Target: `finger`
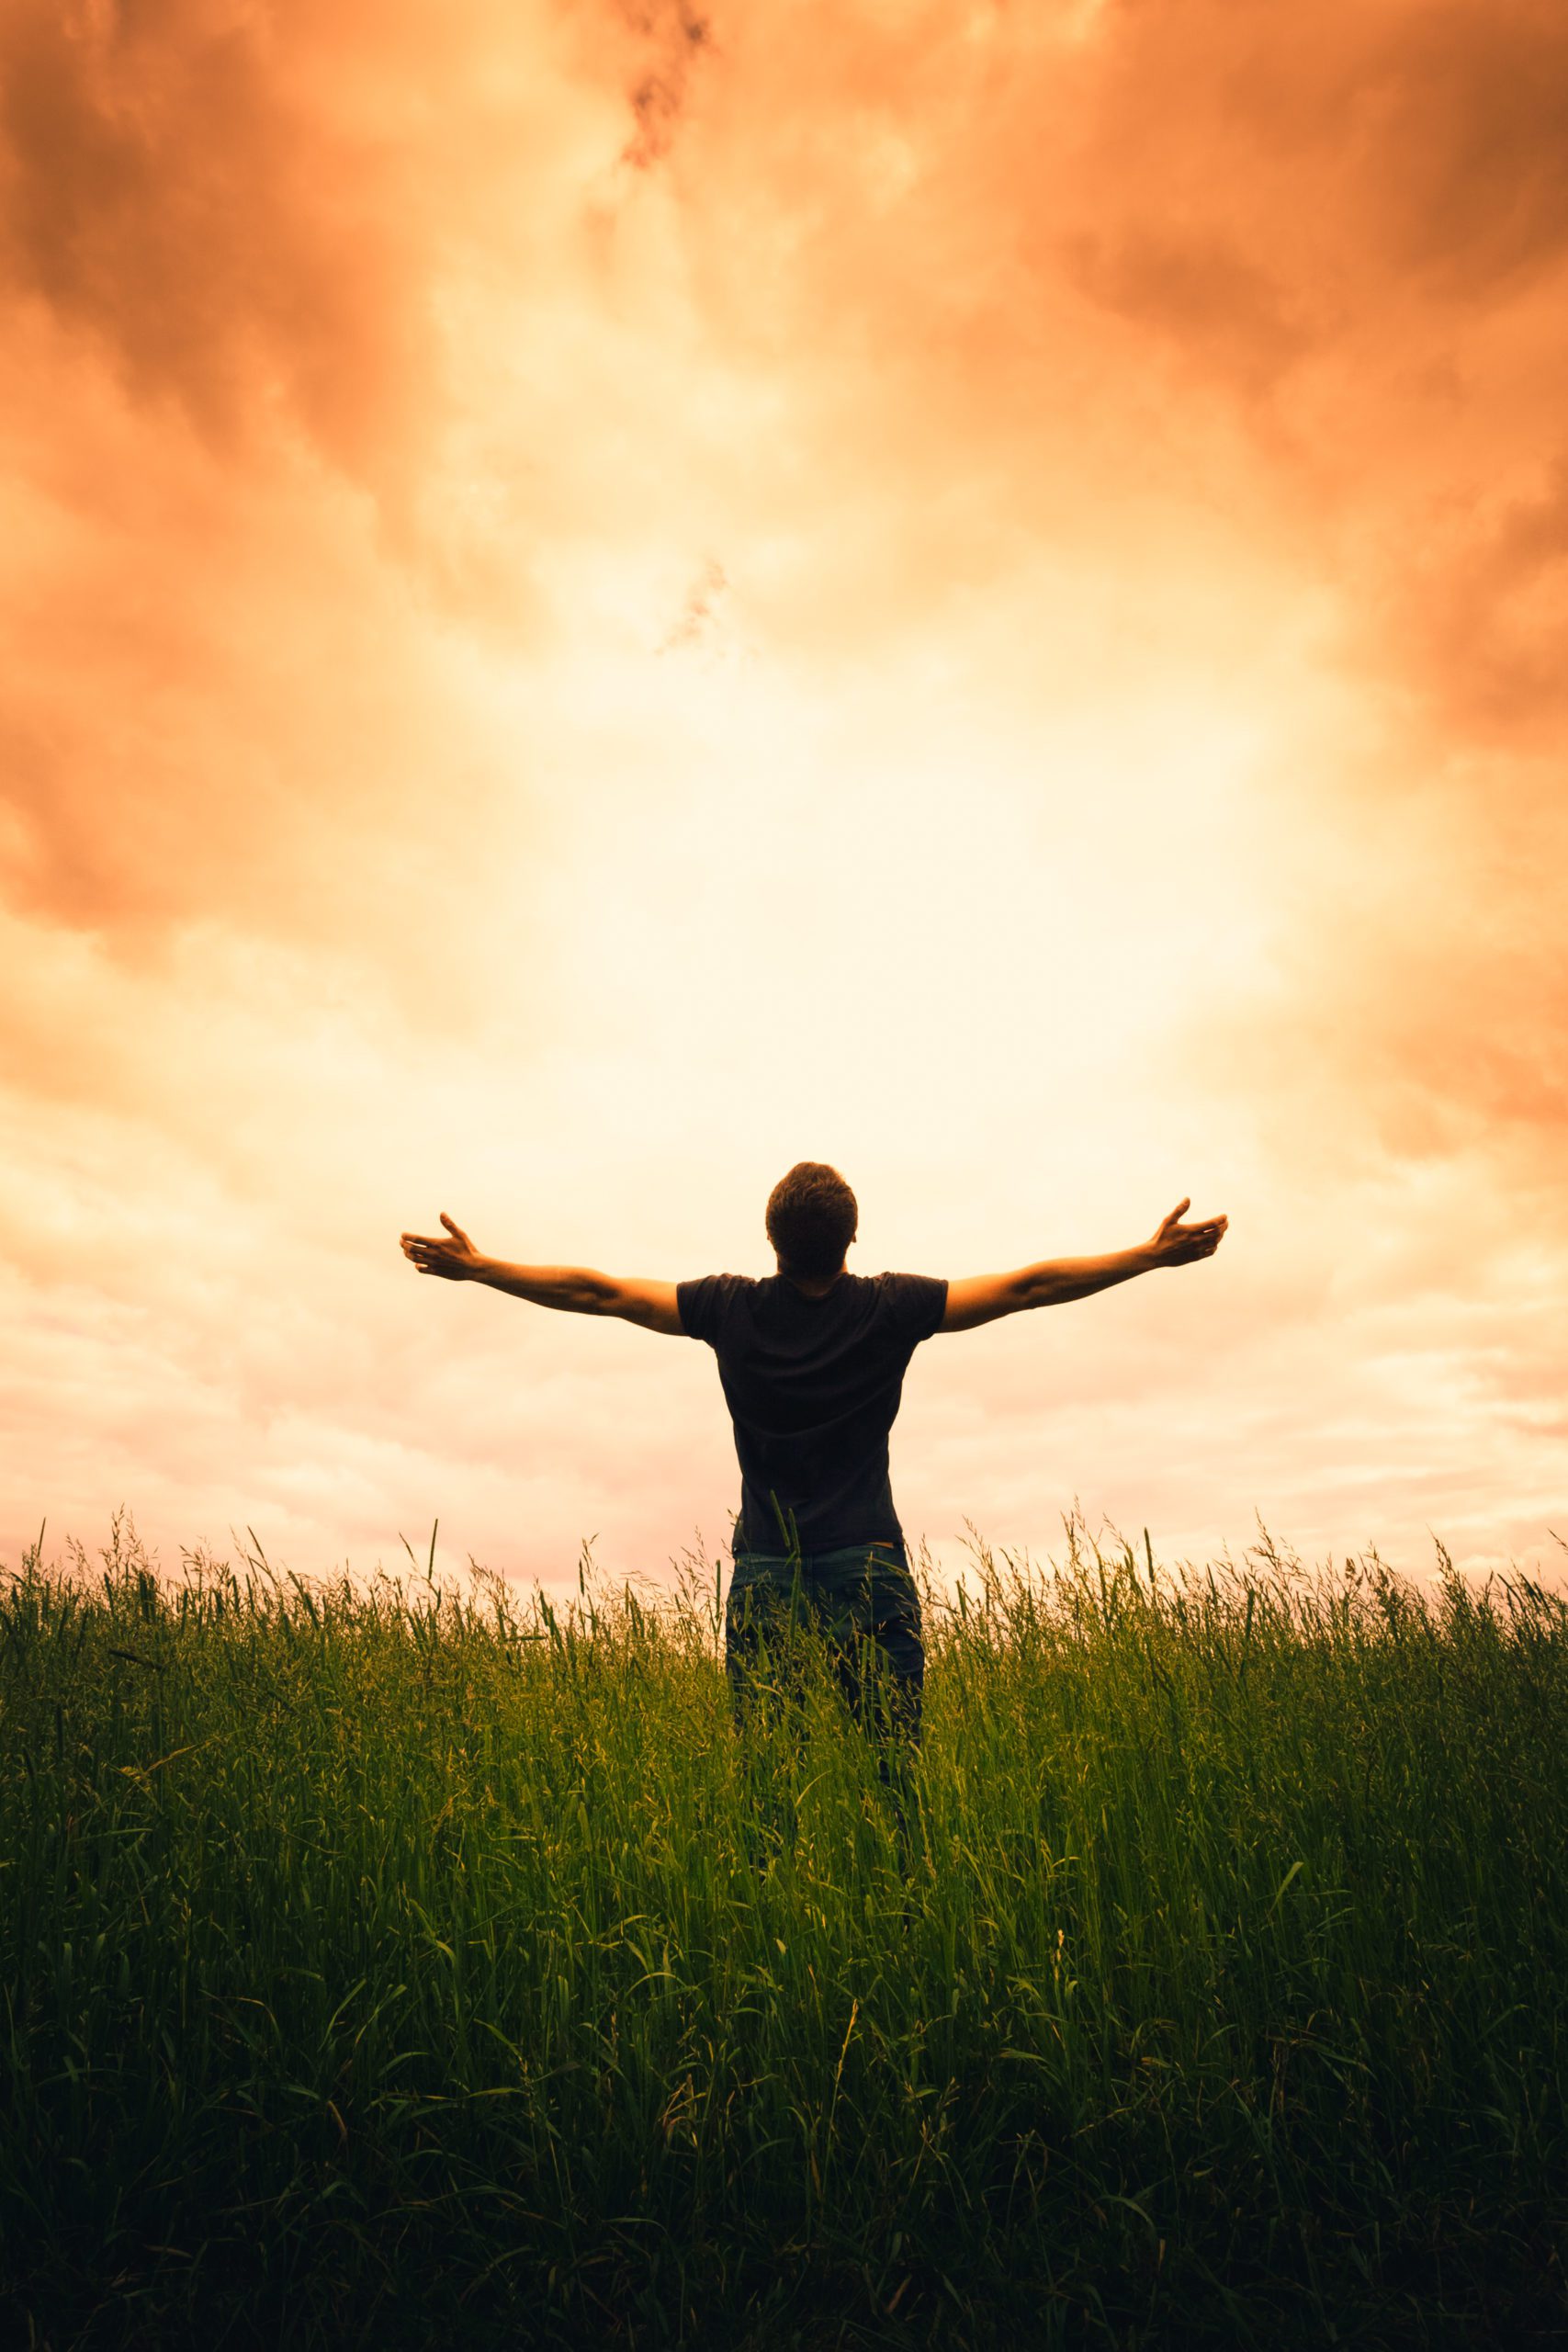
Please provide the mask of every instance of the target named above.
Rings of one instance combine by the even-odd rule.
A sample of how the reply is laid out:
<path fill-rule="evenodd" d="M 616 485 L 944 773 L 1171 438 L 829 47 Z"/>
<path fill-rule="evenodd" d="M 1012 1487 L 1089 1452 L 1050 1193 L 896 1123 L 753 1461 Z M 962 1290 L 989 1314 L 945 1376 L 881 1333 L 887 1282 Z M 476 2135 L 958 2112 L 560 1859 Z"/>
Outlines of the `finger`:
<path fill-rule="evenodd" d="M 442 1223 L 453 1238 L 466 1246 L 468 1238 L 462 1229 L 445 1211 L 440 1214 Z"/>

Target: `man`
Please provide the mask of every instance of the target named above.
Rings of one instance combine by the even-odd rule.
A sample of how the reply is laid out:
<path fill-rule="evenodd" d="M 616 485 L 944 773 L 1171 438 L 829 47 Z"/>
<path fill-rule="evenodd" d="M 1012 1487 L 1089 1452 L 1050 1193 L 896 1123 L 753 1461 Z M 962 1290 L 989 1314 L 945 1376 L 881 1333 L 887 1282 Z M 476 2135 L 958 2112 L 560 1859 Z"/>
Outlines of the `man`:
<path fill-rule="evenodd" d="M 1101 1257 L 1055 1261 L 953 1283 L 910 1274 L 852 1275 L 844 1261 L 859 1225 L 852 1190 L 833 1167 L 802 1161 L 772 1192 L 764 1220 L 779 1271 L 762 1281 L 726 1273 L 678 1283 L 618 1278 L 584 1269 L 514 1265 L 483 1257 L 445 1212 L 446 1238 L 401 1235 L 402 1250 L 422 1273 L 481 1283 L 535 1304 L 575 1313 L 615 1316 L 663 1334 L 695 1338 L 712 1345 L 734 1432 L 743 1487 L 726 1624 L 727 1668 L 739 1710 L 762 1633 L 803 1599 L 829 1631 L 845 1695 L 857 1716 L 863 1712 L 862 1667 L 869 1653 L 883 1695 L 874 1713 L 918 1739 L 924 1662 L 919 1608 L 889 1486 L 888 1441 L 913 1349 L 927 1337 L 969 1329 L 1017 1312 L 1082 1297 L 1147 1272 L 1213 1256 L 1228 1225 L 1224 1216 L 1183 1225 L 1184 1198 L 1145 1244 Z"/>

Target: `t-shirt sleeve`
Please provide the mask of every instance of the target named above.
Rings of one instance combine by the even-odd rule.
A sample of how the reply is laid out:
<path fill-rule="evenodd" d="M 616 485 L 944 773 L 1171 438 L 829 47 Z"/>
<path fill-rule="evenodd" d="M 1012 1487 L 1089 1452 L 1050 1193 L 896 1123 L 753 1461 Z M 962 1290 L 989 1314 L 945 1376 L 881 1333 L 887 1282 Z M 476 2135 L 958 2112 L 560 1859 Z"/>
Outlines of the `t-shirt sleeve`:
<path fill-rule="evenodd" d="M 712 1275 L 681 1282 L 676 1286 L 677 1306 L 685 1333 L 693 1338 L 715 1345 L 725 1319 L 734 1277 L 727 1275 Z"/>
<path fill-rule="evenodd" d="M 895 1329 L 910 1346 L 932 1336 L 941 1325 L 946 1307 L 948 1286 L 947 1280 L 906 1273 L 890 1273 L 885 1277 L 885 1295 Z"/>

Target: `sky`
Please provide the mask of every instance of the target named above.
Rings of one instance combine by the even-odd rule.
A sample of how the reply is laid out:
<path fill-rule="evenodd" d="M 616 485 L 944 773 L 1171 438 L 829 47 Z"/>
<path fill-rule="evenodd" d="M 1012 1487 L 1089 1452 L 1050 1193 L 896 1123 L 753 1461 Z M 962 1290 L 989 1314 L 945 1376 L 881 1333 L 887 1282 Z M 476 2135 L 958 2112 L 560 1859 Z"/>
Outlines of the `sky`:
<path fill-rule="evenodd" d="M 852 1268 L 964 1275 L 1141 1241 L 1179 1197 L 1232 1221 L 1216 1259 L 921 1348 L 908 1374 L 892 1466 L 905 1531 L 950 1572 L 970 1541 L 1059 1556 L 1067 1515 L 1197 1561 L 1272 1536 L 1303 1555 L 1561 1571 L 1568 1526 L 1568 20 L 1557 0 L 11 0 L 0 45 L 0 1563 L 47 1531 L 98 1545 L 121 1506 L 164 1564 L 244 1534 L 303 1574 L 437 1555 L 547 1582 L 573 1580 L 583 1543 L 609 1573 L 653 1576 L 728 1542 L 739 1476 L 709 1350 L 415 1275 L 397 1241 L 450 1212 L 492 1256 L 663 1278 L 771 1271 L 762 1205 L 796 1159 L 840 1166 L 862 1206 Z"/>

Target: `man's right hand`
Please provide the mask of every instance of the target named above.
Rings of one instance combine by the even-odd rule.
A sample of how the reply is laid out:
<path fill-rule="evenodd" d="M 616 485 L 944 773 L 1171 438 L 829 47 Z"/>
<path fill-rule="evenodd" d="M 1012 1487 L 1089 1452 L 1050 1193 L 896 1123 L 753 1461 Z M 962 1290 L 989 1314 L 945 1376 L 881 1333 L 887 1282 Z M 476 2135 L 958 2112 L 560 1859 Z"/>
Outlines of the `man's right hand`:
<path fill-rule="evenodd" d="M 400 1237 L 403 1253 L 420 1272 L 450 1280 L 473 1279 L 484 1262 L 467 1234 L 443 1211 L 439 1217 L 449 1238 L 418 1236 L 405 1232 Z"/>
<path fill-rule="evenodd" d="M 1153 1266 L 1182 1265 L 1213 1254 L 1227 1227 L 1228 1218 L 1224 1216 L 1183 1225 L 1179 1220 L 1190 1206 L 1190 1198 L 1183 1198 L 1160 1224 L 1147 1246 Z"/>

